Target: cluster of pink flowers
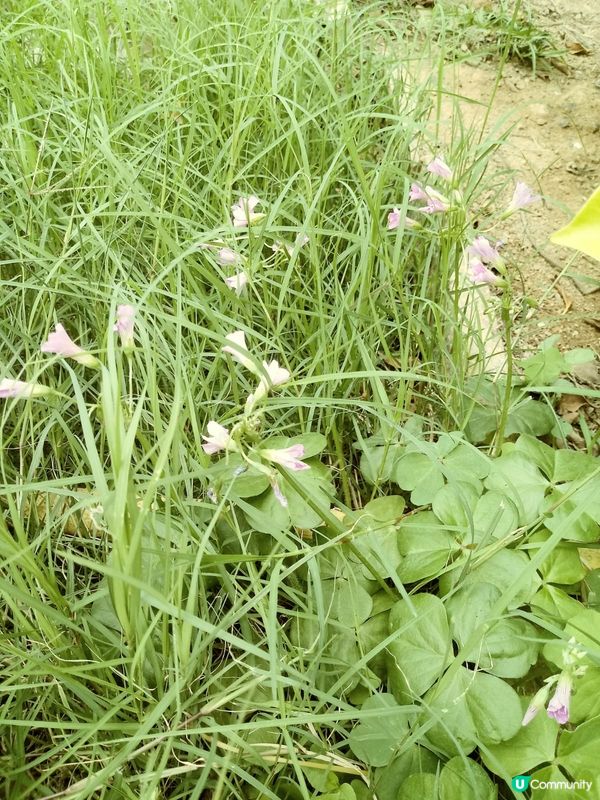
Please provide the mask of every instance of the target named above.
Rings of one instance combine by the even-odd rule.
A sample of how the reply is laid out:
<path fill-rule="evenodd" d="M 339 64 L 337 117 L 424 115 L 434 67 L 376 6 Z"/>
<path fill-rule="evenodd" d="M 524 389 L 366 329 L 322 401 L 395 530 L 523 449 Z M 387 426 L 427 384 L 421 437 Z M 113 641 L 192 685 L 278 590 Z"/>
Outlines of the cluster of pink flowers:
<path fill-rule="evenodd" d="M 243 331 L 239 330 L 226 336 L 227 344 L 223 346 L 222 350 L 260 379 L 256 388 L 247 398 L 244 410 L 244 421 L 248 420 L 258 404 L 267 397 L 271 390 L 288 382 L 291 376 L 288 370 L 280 366 L 277 360 L 264 361 L 259 365 L 249 352 Z M 256 467 L 261 471 L 265 471 L 261 464 L 256 463 L 245 453 L 240 441 L 244 427 L 243 423 L 236 426 L 231 431 L 212 419 L 207 425 L 207 434 L 203 435 L 204 442 L 202 446 L 205 453 L 211 455 L 224 451 L 239 453 L 248 464 Z M 309 469 L 309 465 L 301 460 L 304 455 L 304 445 L 296 444 L 282 449 L 257 449 L 260 458 L 272 464 L 276 464 L 291 470 L 298 471 Z M 276 497 L 283 506 L 287 506 L 287 501 L 278 484 L 276 474 L 271 470 L 266 470 Z"/>
<path fill-rule="evenodd" d="M 467 252 L 469 260 L 469 276 L 473 283 L 478 284 L 494 284 L 498 282 L 498 278 L 495 273 L 491 271 L 490 267 L 502 268 L 503 262 L 498 250 L 493 246 L 485 236 L 478 236 L 473 241 Z"/>
<path fill-rule="evenodd" d="M 570 700 L 573 687 L 573 677 L 584 675 L 588 667 L 579 663 L 586 655 L 585 651 L 578 648 L 576 640 L 572 637 L 563 653 L 563 664 L 564 668 L 562 672 L 547 679 L 544 686 L 540 689 L 532 699 L 526 711 L 522 721 L 522 726 L 528 725 L 546 705 L 551 687 L 556 684 L 555 691 L 546 708 L 548 717 L 555 720 L 558 724 L 563 725 L 569 721 L 570 713 Z"/>
<path fill-rule="evenodd" d="M 216 244 L 210 243 L 202 243 L 198 246 L 203 249 L 215 251 L 215 256 L 219 265 L 225 267 L 232 265 L 239 269 L 232 275 L 223 277 L 224 283 L 240 297 L 250 280 L 249 272 L 238 268 L 244 264 L 243 256 L 221 242 Z M 255 194 L 247 197 L 241 196 L 231 207 L 231 222 L 234 228 L 239 229 L 249 228 L 254 224 L 264 219 L 267 214 L 254 210 L 264 203 Z M 294 251 L 303 247 L 308 243 L 309 237 L 304 234 L 298 234 L 294 244 L 276 240 L 271 247 L 274 253 L 283 252 L 290 258 Z"/>
<path fill-rule="evenodd" d="M 452 200 L 431 186 L 412 182 L 407 200 L 412 203 L 425 203 L 418 208 L 421 213 L 430 214 L 442 214 L 453 208 L 453 204 L 460 201 L 460 194 L 454 189 Z M 500 218 L 504 219 L 515 212 L 528 206 L 540 199 L 524 182 L 517 182 L 511 201 Z M 480 254 L 476 256 L 471 255 L 470 264 L 471 277 L 474 283 L 493 283 L 497 281 L 494 274 L 488 267 L 493 264 L 493 258 L 488 255 L 484 258 Z M 452 185 L 455 177 L 454 171 L 441 156 L 436 156 L 427 164 L 426 169 L 430 174 Z M 409 228 L 421 228 L 420 224 L 410 217 L 404 216 L 398 207 L 394 207 L 387 215 L 387 230 L 394 230 L 400 227 Z"/>
<path fill-rule="evenodd" d="M 96 357 L 73 341 L 62 324 L 57 323 L 45 342 L 40 347 L 41 352 L 71 359 L 87 367 L 96 368 L 101 367 L 101 363 Z M 6 378 L 0 381 L 0 398 L 22 398 L 37 397 L 49 394 L 53 391 L 48 387 L 37 383 L 14 380 Z M 135 307 L 125 304 L 117 306 L 116 321 L 113 330 L 119 334 L 123 350 L 130 353 L 134 346 Z"/>

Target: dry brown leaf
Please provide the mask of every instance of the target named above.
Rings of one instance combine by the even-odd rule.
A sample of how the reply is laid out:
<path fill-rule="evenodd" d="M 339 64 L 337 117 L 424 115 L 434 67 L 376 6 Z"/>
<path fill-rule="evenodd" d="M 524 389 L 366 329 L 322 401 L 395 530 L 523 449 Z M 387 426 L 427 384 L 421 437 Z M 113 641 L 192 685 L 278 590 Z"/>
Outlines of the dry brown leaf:
<path fill-rule="evenodd" d="M 568 422 L 572 422 L 577 419 L 578 415 L 580 409 L 587 404 L 585 399 L 578 395 L 565 394 L 560 397 L 558 406 L 558 410 L 561 417 Z"/>
<path fill-rule="evenodd" d="M 566 46 L 570 53 L 574 55 L 584 55 L 586 56 L 591 54 L 591 50 L 586 47 L 581 43 L 577 41 L 570 42 L 566 42 Z"/>

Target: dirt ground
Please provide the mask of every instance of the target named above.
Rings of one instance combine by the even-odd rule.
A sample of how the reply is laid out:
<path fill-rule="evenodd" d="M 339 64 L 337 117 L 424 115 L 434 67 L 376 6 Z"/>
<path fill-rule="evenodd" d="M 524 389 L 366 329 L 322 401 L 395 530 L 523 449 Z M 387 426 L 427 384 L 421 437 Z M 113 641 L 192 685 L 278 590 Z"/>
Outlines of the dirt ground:
<path fill-rule="evenodd" d="M 564 269 L 600 279 L 600 264 L 565 248 L 552 245 L 548 240 L 549 235 L 564 225 L 600 183 L 600 4 L 600 0 L 524 0 L 532 11 L 537 25 L 552 34 L 556 43 L 568 50 L 560 69 L 552 68 L 543 76 L 533 77 L 531 68 L 510 63 L 505 66 L 487 126 L 490 131 L 499 121 L 503 130 L 514 124 L 512 133 L 497 155 L 494 166 L 511 169 L 544 196 L 544 202 L 504 222 L 497 233 L 506 243 L 504 255 L 519 267 L 525 283 L 525 293 L 538 300 L 539 306 L 519 327 L 518 338 L 523 354 L 553 333 L 561 333 L 560 348 L 589 347 L 600 353 L 600 292 L 591 284 L 560 275 Z M 470 63 L 468 59 L 446 73 L 447 88 L 463 97 L 486 103 L 493 91 L 498 67 L 496 63 Z M 465 100 L 461 105 L 465 120 L 478 122 L 486 109 Z M 474 4 L 482 4 L 490 0 L 469 0 Z"/>

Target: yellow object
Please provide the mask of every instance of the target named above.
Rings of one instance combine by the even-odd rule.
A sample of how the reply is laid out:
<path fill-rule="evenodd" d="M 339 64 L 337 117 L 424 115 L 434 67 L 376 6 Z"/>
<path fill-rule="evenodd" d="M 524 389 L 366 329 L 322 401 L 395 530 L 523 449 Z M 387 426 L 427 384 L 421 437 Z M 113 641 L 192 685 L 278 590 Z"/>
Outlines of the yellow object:
<path fill-rule="evenodd" d="M 567 226 L 551 235 L 550 239 L 553 243 L 573 248 L 600 261 L 600 189 L 597 189 Z"/>

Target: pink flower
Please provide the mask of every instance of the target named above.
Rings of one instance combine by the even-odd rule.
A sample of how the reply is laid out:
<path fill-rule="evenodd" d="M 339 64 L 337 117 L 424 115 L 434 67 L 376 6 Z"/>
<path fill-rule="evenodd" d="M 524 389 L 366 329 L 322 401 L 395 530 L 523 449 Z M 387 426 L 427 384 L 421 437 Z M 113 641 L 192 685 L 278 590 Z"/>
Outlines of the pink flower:
<path fill-rule="evenodd" d="M 475 284 L 495 284 L 498 280 L 496 275 L 492 272 L 478 259 L 471 259 L 469 263 L 469 279 Z"/>
<path fill-rule="evenodd" d="M 526 726 L 535 718 L 541 709 L 545 706 L 548 696 L 550 687 L 549 685 L 545 685 L 538 691 L 532 699 L 526 711 L 521 724 L 522 726 Z"/>
<path fill-rule="evenodd" d="M 226 285 L 231 289 L 235 291 L 238 296 L 241 294 L 244 288 L 247 284 L 249 279 L 247 273 L 242 271 L 232 276 L 228 277 L 224 279 Z"/>
<path fill-rule="evenodd" d="M 125 304 L 117 306 L 117 320 L 113 330 L 119 334 L 122 346 L 127 350 L 132 350 L 134 346 L 134 324 L 136 311 L 134 307 L 130 305 Z"/>
<path fill-rule="evenodd" d="M 208 436 L 203 434 L 202 438 L 206 441 L 201 447 L 207 455 L 212 455 L 223 450 L 234 450 L 238 448 L 230 435 L 228 429 L 222 426 L 215 421 L 209 421 L 207 425 Z"/>
<path fill-rule="evenodd" d="M 248 396 L 245 406 L 246 414 L 250 413 L 256 404 L 266 398 L 271 389 L 284 383 L 290 379 L 290 375 L 289 371 L 279 366 L 279 364 L 275 359 L 268 363 L 263 360 L 262 367 L 267 376 L 262 375 L 256 390 Z"/>
<path fill-rule="evenodd" d="M 274 494 L 276 498 L 282 507 L 287 508 L 288 504 L 287 498 L 283 494 L 278 483 L 275 479 L 271 479 L 271 484 Z"/>
<path fill-rule="evenodd" d="M 410 201 L 426 201 L 426 205 L 419 210 L 425 213 L 439 213 L 444 212 L 449 209 L 450 205 L 448 199 L 431 187 L 427 185 L 424 190 L 417 184 L 412 184 L 409 196 Z"/>
<path fill-rule="evenodd" d="M 279 449 L 266 449 L 260 450 L 260 454 L 266 459 L 274 463 L 277 463 L 289 469 L 296 471 L 300 471 L 310 469 L 309 465 L 300 460 L 304 455 L 305 447 L 301 444 L 296 444 L 287 448 Z"/>
<path fill-rule="evenodd" d="M 393 208 L 392 212 L 388 213 L 387 224 L 387 229 L 392 230 L 396 229 L 400 225 L 401 217 L 400 212 L 398 208 Z"/>
<path fill-rule="evenodd" d="M 264 383 L 267 388 L 270 388 L 278 386 L 286 382 L 290 379 L 290 372 L 280 366 L 277 360 L 273 360 L 268 363 L 263 360 L 262 365 L 263 369 L 266 374 L 266 378 L 261 376 L 261 383 Z"/>
<path fill-rule="evenodd" d="M 420 186 L 416 183 L 412 183 L 409 194 L 409 201 L 428 201 L 429 197 L 426 191 Z"/>
<path fill-rule="evenodd" d="M 423 213 L 440 213 L 444 212 L 448 210 L 449 206 L 445 201 L 439 198 L 431 196 L 428 202 L 425 206 L 420 209 Z"/>
<path fill-rule="evenodd" d="M 569 708 L 572 685 L 572 680 L 570 675 L 566 673 L 562 673 L 559 677 L 554 696 L 551 699 L 547 708 L 547 713 L 549 717 L 554 719 L 561 725 L 567 723 L 569 719 Z"/>
<path fill-rule="evenodd" d="M 26 398 L 42 396 L 51 393 L 51 389 L 41 384 L 31 382 L 27 382 L 5 378 L 0 381 L 0 399 L 13 398 Z"/>
<path fill-rule="evenodd" d="M 483 236 L 480 236 L 475 238 L 468 251 L 470 255 L 478 259 L 485 264 L 496 264 L 502 261 L 501 257 L 497 249 L 493 247 L 487 238 Z"/>
<path fill-rule="evenodd" d="M 231 207 L 232 215 L 232 222 L 235 227 L 245 227 L 264 218 L 265 214 L 263 213 L 254 212 L 254 208 L 261 203 L 260 199 L 254 195 L 249 197 L 240 197 L 237 203 Z"/>
<path fill-rule="evenodd" d="M 230 248 L 224 247 L 218 250 L 217 257 L 218 262 L 221 266 L 225 266 L 237 264 L 240 260 L 240 256 L 234 251 Z"/>
<path fill-rule="evenodd" d="M 243 331 L 239 330 L 227 335 L 225 339 L 233 344 L 233 346 L 223 346 L 222 351 L 229 354 L 245 367 L 256 374 L 258 373 L 257 367 L 251 358 L 245 340 L 245 335 Z"/>
<path fill-rule="evenodd" d="M 439 157 L 435 157 L 427 166 L 427 170 L 431 173 L 447 180 L 451 180 L 453 176 L 453 172 L 447 164 Z"/>
<path fill-rule="evenodd" d="M 87 366 L 95 367 L 99 366 L 99 361 L 93 356 L 72 341 L 62 324 L 58 323 L 55 327 L 55 331 L 49 334 L 47 341 L 41 345 L 41 352 L 58 355 L 67 358 L 71 358 Z"/>
<path fill-rule="evenodd" d="M 523 182 L 517 182 L 512 198 L 503 216 L 508 216 L 516 211 L 524 208 L 533 203 L 537 202 L 542 198 L 538 195 L 534 194 L 532 190 Z"/>

